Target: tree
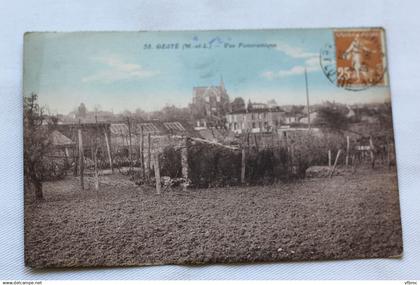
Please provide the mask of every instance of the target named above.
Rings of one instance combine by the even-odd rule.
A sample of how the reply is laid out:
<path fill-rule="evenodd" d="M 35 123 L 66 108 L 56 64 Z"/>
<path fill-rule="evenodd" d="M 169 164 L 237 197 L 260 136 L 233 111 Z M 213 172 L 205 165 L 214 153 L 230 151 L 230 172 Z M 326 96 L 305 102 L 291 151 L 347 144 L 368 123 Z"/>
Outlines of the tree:
<path fill-rule="evenodd" d="M 81 103 L 79 107 L 78 106 L 77 115 L 79 118 L 85 118 L 87 114 L 87 109 L 84 103 Z"/>
<path fill-rule="evenodd" d="M 161 109 L 161 110 L 153 112 L 151 115 L 151 119 L 155 119 L 163 121 L 190 121 L 192 116 L 190 108 L 179 108 L 173 105 L 166 105 L 166 106 Z"/>
<path fill-rule="evenodd" d="M 392 117 L 392 113 L 391 104 L 389 103 L 384 103 L 383 105 L 379 106 L 377 114 L 378 120 L 380 124 L 382 129 L 391 130 L 392 130 L 393 126 Z"/>
<path fill-rule="evenodd" d="M 235 112 L 245 111 L 246 107 L 246 105 L 244 99 L 241 97 L 237 97 L 231 102 L 232 111 Z"/>
<path fill-rule="evenodd" d="M 323 106 L 318 108 L 318 115 L 314 122 L 314 124 L 318 125 L 323 128 L 335 132 L 341 132 L 348 129 L 349 121 L 345 113 L 342 108 L 337 108 L 333 106 Z"/>
<path fill-rule="evenodd" d="M 293 105 L 290 110 L 290 113 L 294 116 L 300 115 L 303 114 L 305 106 L 301 106 Z"/>
<path fill-rule="evenodd" d="M 37 94 L 33 93 L 29 96 L 24 98 L 24 174 L 25 186 L 33 186 L 35 191 L 35 196 L 37 200 L 43 200 L 42 182 L 44 175 L 44 170 L 43 163 L 50 146 L 49 133 L 48 127 L 44 123 L 46 119 L 43 108 L 40 107 L 38 103 L 38 98 Z"/>
<path fill-rule="evenodd" d="M 134 116 L 135 118 L 143 120 L 147 120 L 148 118 L 148 113 L 141 109 L 142 108 L 137 108 L 134 112 Z"/>
<path fill-rule="evenodd" d="M 249 98 L 247 106 L 247 110 L 250 111 L 252 110 L 252 103 L 250 99 Z"/>

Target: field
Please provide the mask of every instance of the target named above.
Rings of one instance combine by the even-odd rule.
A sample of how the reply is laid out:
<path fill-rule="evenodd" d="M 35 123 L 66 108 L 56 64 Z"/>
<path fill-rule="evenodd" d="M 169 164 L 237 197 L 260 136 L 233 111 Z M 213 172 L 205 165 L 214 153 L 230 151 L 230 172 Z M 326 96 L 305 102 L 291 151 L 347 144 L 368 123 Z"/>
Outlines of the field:
<path fill-rule="evenodd" d="M 44 183 L 45 201 L 40 203 L 28 202 L 25 206 L 25 259 L 27 265 L 34 267 L 107 266 L 166 264 L 194 264 L 214 262 L 224 262 L 281 261 L 378 257 L 396 256 L 402 253 L 401 231 L 397 184 L 395 171 L 369 169 L 352 175 L 348 173 L 331 179 L 314 178 L 287 184 L 279 184 L 261 187 L 241 187 L 210 189 L 169 190 L 158 196 L 152 188 L 140 188 L 123 175 L 101 176 L 101 191 L 79 190 L 78 178 L 69 177 L 62 181 Z"/>

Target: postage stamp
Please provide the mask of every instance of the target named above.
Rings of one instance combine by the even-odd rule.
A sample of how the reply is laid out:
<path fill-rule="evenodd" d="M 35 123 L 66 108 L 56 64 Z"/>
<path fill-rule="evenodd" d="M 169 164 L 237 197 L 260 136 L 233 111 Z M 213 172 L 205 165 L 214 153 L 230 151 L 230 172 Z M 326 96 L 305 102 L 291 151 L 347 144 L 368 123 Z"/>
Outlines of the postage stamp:
<path fill-rule="evenodd" d="M 384 86 L 388 83 L 386 71 L 385 43 L 384 40 L 384 30 L 380 28 L 372 28 L 368 29 L 339 29 L 333 31 L 334 45 L 328 44 L 321 51 L 321 65 L 325 74 L 329 80 L 338 86 L 353 91 L 363 90 L 372 86 Z"/>

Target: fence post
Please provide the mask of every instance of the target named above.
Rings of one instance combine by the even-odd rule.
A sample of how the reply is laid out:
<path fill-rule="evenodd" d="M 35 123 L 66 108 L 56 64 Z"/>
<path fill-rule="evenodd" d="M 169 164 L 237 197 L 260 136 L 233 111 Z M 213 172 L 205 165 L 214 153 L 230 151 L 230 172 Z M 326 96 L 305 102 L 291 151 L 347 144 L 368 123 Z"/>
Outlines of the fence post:
<path fill-rule="evenodd" d="M 346 153 L 346 157 L 345 162 L 347 167 L 349 163 L 349 158 L 350 144 L 350 140 L 349 136 L 347 136 Z"/>
<path fill-rule="evenodd" d="M 99 188 L 99 178 L 97 162 L 97 153 L 96 155 L 97 150 L 96 143 L 94 145 L 92 142 L 91 147 L 92 159 L 94 163 L 94 176 L 95 180 L 94 185 L 96 192 Z M 95 139 L 96 141 L 96 138 Z"/>
<path fill-rule="evenodd" d="M 374 168 L 375 164 L 374 151 L 374 147 L 373 143 L 372 136 L 369 137 L 370 151 L 371 163 L 371 167 Z"/>
<path fill-rule="evenodd" d="M 294 153 L 295 151 L 294 146 L 295 148 L 294 143 L 292 143 L 290 149 L 291 149 L 290 153 L 291 151 L 291 170 L 292 174 L 296 174 L 294 172 L 294 163 L 295 165 Z"/>
<path fill-rule="evenodd" d="M 109 140 L 106 129 L 104 127 L 104 133 L 105 139 L 107 150 L 108 157 L 109 161 L 110 169 L 111 167 L 111 172 L 114 173 L 113 162 L 112 163 L 111 149 Z"/>
<path fill-rule="evenodd" d="M 148 133 L 148 153 L 147 170 L 147 174 L 148 178 L 149 178 L 151 166 L 151 135 L 152 134 Z"/>
<path fill-rule="evenodd" d="M 334 165 L 330 173 L 329 178 L 331 178 L 332 177 L 337 165 L 338 161 L 339 158 L 342 151 L 341 149 L 339 150 L 338 150 L 334 164 Z"/>
<path fill-rule="evenodd" d="M 99 187 L 99 182 L 98 163 L 97 157 L 98 145 L 98 124 L 97 115 L 95 112 L 95 133 L 94 142 L 95 140 L 94 147 L 93 155 L 94 165 L 95 182 L 94 187 L 95 185 L 95 190 L 98 191 Z"/>
<path fill-rule="evenodd" d="M 254 135 L 254 139 L 257 151 L 259 151 L 259 147 L 257 137 L 255 132 Z"/>
<path fill-rule="evenodd" d="M 328 165 L 330 169 L 332 165 L 331 164 L 331 159 L 332 159 L 331 155 L 331 151 L 329 148 L 328 153 Z"/>
<path fill-rule="evenodd" d="M 245 169 L 246 165 L 246 152 L 245 147 L 242 147 L 242 151 L 241 164 L 241 184 L 244 184 L 245 182 L 245 173 L 246 167 Z"/>
<path fill-rule="evenodd" d="M 76 159 L 75 150 L 75 146 L 72 150 L 72 159 L 74 163 L 73 175 L 75 178 L 78 174 L 78 160 Z"/>
<path fill-rule="evenodd" d="M 129 154 L 130 168 L 130 172 L 131 172 L 133 167 L 132 152 L 132 143 L 131 130 L 131 126 L 130 119 L 131 118 L 127 117 L 128 131 L 128 135 L 129 143 L 128 141 L 129 147 Z"/>
<path fill-rule="evenodd" d="M 84 157 L 83 142 L 82 135 L 82 131 L 79 127 L 78 131 L 78 135 L 79 151 L 79 161 L 80 177 L 81 189 L 84 190 Z"/>
<path fill-rule="evenodd" d="M 352 173 L 355 173 L 356 171 L 356 156 L 354 153 L 352 156 Z"/>
<path fill-rule="evenodd" d="M 144 157 L 144 136 L 143 125 L 140 126 L 141 134 L 141 150 L 140 148 L 141 154 L 141 158 L 142 172 L 142 176 L 144 180 L 145 176 L 145 172 Z"/>
<path fill-rule="evenodd" d="M 183 188 L 184 191 L 187 190 L 188 184 L 188 175 L 189 177 L 188 170 L 188 137 L 185 137 L 184 140 L 184 144 L 181 149 L 181 161 L 182 171 L 182 175 L 184 179 Z"/>
<path fill-rule="evenodd" d="M 68 147 L 65 147 L 64 151 L 66 160 L 67 165 L 69 162 L 69 156 L 70 158 Z"/>
<path fill-rule="evenodd" d="M 154 155 L 154 164 L 153 162 L 155 175 L 156 185 L 156 194 L 160 195 L 161 191 L 161 185 L 160 172 L 159 159 L 159 155 L 160 154 L 156 153 Z"/>

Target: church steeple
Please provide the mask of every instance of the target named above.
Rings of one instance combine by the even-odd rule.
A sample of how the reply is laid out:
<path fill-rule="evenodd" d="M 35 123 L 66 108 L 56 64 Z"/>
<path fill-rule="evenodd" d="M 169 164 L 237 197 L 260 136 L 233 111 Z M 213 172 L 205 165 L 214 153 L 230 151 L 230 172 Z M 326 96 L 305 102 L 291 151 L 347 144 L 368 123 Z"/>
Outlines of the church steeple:
<path fill-rule="evenodd" d="M 225 84 L 224 86 L 223 76 L 221 76 L 220 85 L 221 89 L 224 90 L 225 90 Z"/>

